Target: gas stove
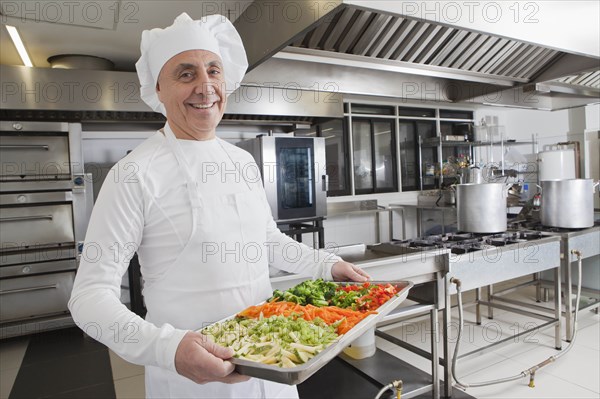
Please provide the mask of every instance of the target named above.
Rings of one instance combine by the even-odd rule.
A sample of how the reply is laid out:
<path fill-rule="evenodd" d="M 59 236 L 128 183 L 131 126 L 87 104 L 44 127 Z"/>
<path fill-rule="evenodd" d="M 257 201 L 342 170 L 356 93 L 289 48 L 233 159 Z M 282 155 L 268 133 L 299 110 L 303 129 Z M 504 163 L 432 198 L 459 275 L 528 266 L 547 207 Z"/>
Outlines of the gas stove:
<path fill-rule="evenodd" d="M 550 235 L 542 231 L 530 230 L 519 230 L 517 231 L 509 231 L 501 233 L 491 234 L 469 233 L 450 233 L 439 235 L 433 235 L 420 238 L 406 240 L 393 242 L 392 244 L 409 248 L 427 250 L 439 248 L 443 248 L 450 249 L 450 252 L 458 255 L 487 249 L 507 246 L 513 244 L 520 244 L 545 238 Z"/>

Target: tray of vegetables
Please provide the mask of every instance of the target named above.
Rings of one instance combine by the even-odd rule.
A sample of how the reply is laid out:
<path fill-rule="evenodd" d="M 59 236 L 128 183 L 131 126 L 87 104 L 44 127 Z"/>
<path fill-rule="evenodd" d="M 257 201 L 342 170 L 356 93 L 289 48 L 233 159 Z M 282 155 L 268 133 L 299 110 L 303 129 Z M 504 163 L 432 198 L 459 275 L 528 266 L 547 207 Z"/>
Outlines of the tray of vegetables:
<path fill-rule="evenodd" d="M 220 345 L 232 347 L 235 353 L 232 361 L 236 366 L 236 371 L 241 374 L 292 385 L 301 383 L 330 361 L 355 340 L 372 327 L 384 316 L 405 300 L 413 283 L 405 281 L 384 282 L 348 283 L 329 282 L 320 279 L 305 281 L 285 291 L 274 290 L 272 297 L 263 303 L 249 307 L 235 315 L 203 328 L 200 332 Z"/>

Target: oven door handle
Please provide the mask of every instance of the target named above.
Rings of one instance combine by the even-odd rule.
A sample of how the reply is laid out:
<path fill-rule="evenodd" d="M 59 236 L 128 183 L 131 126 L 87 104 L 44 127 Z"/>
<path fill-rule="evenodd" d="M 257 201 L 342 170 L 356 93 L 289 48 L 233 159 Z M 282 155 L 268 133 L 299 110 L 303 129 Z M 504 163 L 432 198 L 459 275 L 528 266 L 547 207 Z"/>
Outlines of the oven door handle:
<path fill-rule="evenodd" d="M 47 151 L 49 150 L 49 146 L 48 145 L 44 145 L 38 144 L 40 145 L 30 144 L 19 144 L 11 145 L 5 144 L 7 145 L 0 145 L 0 149 L 38 149 Z"/>
<path fill-rule="evenodd" d="M 26 216 L 14 217 L 0 218 L 0 222 L 18 222 L 22 221 L 41 220 L 53 220 L 53 215 L 41 215 L 37 216 Z"/>
<path fill-rule="evenodd" d="M 57 289 L 58 285 L 56 284 L 52 284 L 54 285 L 48 285 L 36 287 L 22 288 L 19 289 L 5 290 L 0 291 L 0 295 L 10 294 L 17 293 L 28 292 L 41 290 L 52 289 Z"/>
<path fill-rule="evenodd" d="M 325 192 L 329 190 L 329 176 L 327 175 L 322 175 L 322 191 L 326 191 Z"/>

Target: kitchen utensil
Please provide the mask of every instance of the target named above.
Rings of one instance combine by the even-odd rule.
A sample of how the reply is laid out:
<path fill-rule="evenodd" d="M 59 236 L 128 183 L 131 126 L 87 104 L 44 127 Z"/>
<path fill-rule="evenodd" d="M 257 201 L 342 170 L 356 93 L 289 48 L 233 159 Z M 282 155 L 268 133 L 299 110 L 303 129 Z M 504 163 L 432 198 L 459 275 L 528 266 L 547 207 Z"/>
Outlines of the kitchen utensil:
<path fill-rule="evenodd" d="M 543 225 L 562 228 L 586 228 L 594 225 L 594 215 L 593 198 L 595 190 L 600 182 L 595 182 L 591 179 L 562 179 L 560 180 L 546 180 L 541 182 L 541 211 L 540 218 Z"/>
<path fill-rule="evenodd" d="M 484 183 L 480 184 L 471 183 L 457 185 L 457 208 L 458 230 L 462 232 L 485 233 L 493 233 L 506 231 L 507 227 L 507 216 L 506 212 L 507 204 L 506 198 L 508 189 L 511 185 L 507 185 L 502 183 Z"/>

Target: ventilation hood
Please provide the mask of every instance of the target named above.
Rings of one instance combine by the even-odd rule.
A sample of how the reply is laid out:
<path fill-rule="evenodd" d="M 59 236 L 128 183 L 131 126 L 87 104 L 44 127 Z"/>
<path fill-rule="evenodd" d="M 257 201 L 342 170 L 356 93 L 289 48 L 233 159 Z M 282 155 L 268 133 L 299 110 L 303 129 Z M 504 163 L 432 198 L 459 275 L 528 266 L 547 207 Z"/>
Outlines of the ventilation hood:
<path fill-rule="evenodd" d="M 430 100 L 444 102 L 466 102 L 554 110 L 598 102 L 600 59 L 597 54 L 582 53 L 586 48 L 577 45 L 576 50 L 563 48 L 570 30 L 554 26 L 548 31 L 541 20 L 524 33 L 508 16 L 507 6 L 501 2 L 477 2 L 484 7 L 489 3 L 505 8 L 505 20 L 486 26 L 479 24 L 451 24 L 443 20 L 443 2 L 355 1 L 338 1 L 317 2 L 308 0 L 293 2 L 293 6 L 276 7 L 272 1 L 254 1 L 235 22 L 246 47 L 251 70 L 245 81 L 260 85 L 277 85 L 350 94 L 370 95 L 417 100 Z M 540 2 L 546 20 L 562 16 L 553 2 Z M 585 9 L 579 9 L 579 23 L 585 23 Z M 593 16 L 598 6 L 587 2 Z M 513 36 L 527 33 L 526 39 L 534 38 L 536 42 Z M 597 43 L 598 36 L 586 39 Z M 592 19 L 595 30 L 598 21 Z M 481 28 L 476 31 L 468 26 Z"/>
<path fill-rule="evenodd" d="M 141 99 L 139 93 L 139 81 L 136 73 L 98 70 L 43 68 L 32 68 L 17 66 L 0 65 L 0 76 L 2 76 L 2 106 L 0 110 L 0 119 L 83 121 L 122 121 L 155 122 L 164 120 L 163 115 L 152 111 Z M 244 85 L 229 96 L 223 120 L 229 123 L 241 121 L 248 124 L 274 125 L 313 124 L 323 120 L 343 117 L 343 99 L 340 93 L 323 93 L 292 87 L 279 88 Z"/>
<path fill-rule="evenodd" d="M 244 42 L 250 66 L 242 85 L 229 99 L 224 120 L 261 124 L 276 123 L 314 123 L 322 119 L 343 117 L 343 97 L 349 95 L 366 95 L 415 102 L 468 103 L 550 110 L 576 107 L 600 101 L 599 14 L 600 2 L 586 1 L 559 2 L 555 1 L 527 2 L 539 9 L 539 22 L 515 24 L 510 17 L 512 2 L 484 1 L 477 2 L 401 1 L 299 0 L 292 2 L 258 0 L 250 3 L 234 22 Z M 152 112 L 140 99 L 136 73 L 96 70 L 33 68 L 0 65 L 2 81 L 2 104 L 0 115 L 3 119 L 110 120 L 162 120 L 163 116 Z M 485 25 L 476 19 L 448 21 L 449 7 L 464 7 L 468 4 L 483 8 L 500 7 L 505 19 Z"/>

